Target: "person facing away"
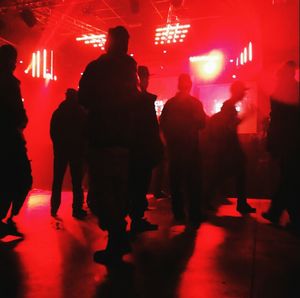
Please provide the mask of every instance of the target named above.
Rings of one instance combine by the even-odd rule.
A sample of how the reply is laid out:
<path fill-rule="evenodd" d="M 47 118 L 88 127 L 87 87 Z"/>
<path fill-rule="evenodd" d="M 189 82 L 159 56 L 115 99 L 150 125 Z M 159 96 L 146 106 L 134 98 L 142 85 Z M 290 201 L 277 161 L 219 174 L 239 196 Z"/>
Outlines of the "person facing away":
<path fill-rule="evenodd" d="M 88 111 L 87 125 L 88 145 L 89 190 L 88 197 L 88 204 L 91 210 L 98 218 L 100 228 L 108 231 L 108 241 L 105 250 L 95 251 L 94 258 L 96 262 L 107 264 L 121 261 L 123 255 L 130 250 L 129 240 L 126 233 L 126 222 L 125 218 L 128 213 L 128 188 L 129 154 L 133 137 L 134 108 L 139 95 L 137 87 L 137 64 L 131 56 L 127 55 L 129 36 L 128 32 L 122 25 L 109 29 L 105 47 L 107 52 L 87 65 L 79 83 L 79 101 Z"/>
<path fill-rule="evenodd" d="M 0 148 L 0 161 L 3 174 L 0 181 L 0 237 L 10 234 L 17 234 L 12 221 L 13 216 L 18 214 L 32 185 L 31 166 L 27 156 L 26 143 L 23 135 L 23 131 L 27 125 L 28 120 L 22 99 L 20 88 L 20 82 L 13 74 L 16 66 L 17 58 L 17 51 L 12 45 L 6 44 L 0 47 L 0 132 L 2 140 Z M 9 225 L 5 224 L 3 221 L 6 217 L 11 206 L 12 206 L 10 217 L 8 221 Z"/>
<path fill-rule="evenodd" d="M 223 103 L 221 111 L 211 117 L 210 124 L 214 133 L 213 142 L 214 150 L 214 157 L 215 163 L 213 168 L 214 174 L 212 178 L 211 185 L 207 188 L 211 196 L 226 178 L 233 177 L 235 183 L 237 195 L 237 211 L 243 214 L 246 213 L 252 213 L 256 211 L 256 209 L 251 207 L 247 202 L 246 195 L 246 158 L 239 140 L 237 129 L 242 120 L 238 115 L 236 108 L 236 104 L 242 100 L 246 94 L 247 89 L 244 83 L 240 81 L 236 81 L 231 84 L 230 89 L 231 97 Z"/>
<path fill-rule="evenodd" d="M 83 219 L 88 213 L 83 209 L 84 195 L 82 187 L 85 142 L 85 133 L 86 113 L 83 108 L 78 102 L 77 90 L 70 88 L 66 90 L 65 99 L 53 113 L 50 123 L 50 134 L 53 145 L 54 160 L 53 165 L 53 176 L 52 191 L 50 203 L 51 205 L 51 216 L 56 217 L 61 203 L 61 193 L 64 176 L 68 165 L 69 165 L 71 174 L 73 198 L 72 211 L 72 216 L 79 219 Z"/>
<path fill-rule="evenodd" d="M 274 91 L 270 99 L 270 122 L 267 137 L 267 149 L 273 159 L 277 161 L 280 169 L 280 178 L 277 191 L 272 195 L 272 199 L 270 207 L 267 212 L 263 212 L 262 216 L 273 223 L 278 224 L 283 211 L 286 209 L 290 218 L 290 222 L 289 226 L 300 234 L 300 192 L 299 181 L 300 159 L 300 136 L 299 132 L 300 128 L 300 113 L 299 82 L 295 80 L 296 64 L 294 61 L 288 61 L 280 68 L 277 74 L 277 83 Z"/>
<path fill-rule="evenodd" d="M 131 220 L 131 232 L 141 232 L 149 230 L 156 230 L 159 226 L 152 224 L 144 218 L 144 213 L 148 206 L 146 195 L 148 191 L 151 179 L 153 168 L 161 161 L 163 154 L 163 148 L 159 133 L 159 127 L 155 110 L 155 101 L 157 96 L 148 92 L 147 89 L 149 82 L 149 69 L 145 66 L 138 66 L 138 73 L 141 92 L 135 108 L 135 112 L 134 116 L 135 120 L 134 128 L 135 134 L 130 156 L 129 179 L 130 214 Z"/>
<path fill-rule="evenodd" d="M 186 219 L 186 214 L 185 209 L 187 209 L 187 213 L 189 224 L 193 227 L 197 228 L 202 220 L 201 207 L 201 185 L 200 170 L 199 133 L 200 129 L 204 128 L 205 124 L 205 113 L 201 102 L 196 98 L 190 95 L 192 84 L 191 77 L 187 74 L 181 74 L 178 79 L 178 93 L 172 98 L 168 100 L 163 109 L 160 119 L 160 125 L 166 141 L 169 161 L 169 168 L 170 188 L 172 204 L 172 209 L 175 220 L 181 221 Z M 185 206 L 184 201 L 188 202 L 188 206 Z M 186 195 L 186 200 L 184 198 Z"/>

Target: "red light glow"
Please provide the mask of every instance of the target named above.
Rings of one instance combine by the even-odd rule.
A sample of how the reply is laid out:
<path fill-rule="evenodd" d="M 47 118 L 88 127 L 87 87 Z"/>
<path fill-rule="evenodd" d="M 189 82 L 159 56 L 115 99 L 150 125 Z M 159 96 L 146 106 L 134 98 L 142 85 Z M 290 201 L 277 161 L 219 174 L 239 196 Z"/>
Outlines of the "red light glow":
<path fill-rule="evenodd" d="M 208 54 L 206 55 L 190 57 L 189 60 L 192 68 L 196 75 L 203 80 L 212 80 L 216 78 L 221 72 L 224 66 L 224 56 L 222 52 L 217 50 L 213 50 Z"/>

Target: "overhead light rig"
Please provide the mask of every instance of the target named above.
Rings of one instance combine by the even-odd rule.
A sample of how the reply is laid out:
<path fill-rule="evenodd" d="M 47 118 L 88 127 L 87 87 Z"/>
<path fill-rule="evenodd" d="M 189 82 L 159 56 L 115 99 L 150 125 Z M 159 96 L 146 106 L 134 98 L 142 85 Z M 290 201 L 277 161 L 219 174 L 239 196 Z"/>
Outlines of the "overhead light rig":
<path fill-rule="evenodd" d="M 184 42 L 184 41 L 191 26 L 190 24 L 186 23 L 185 24 L 181 23 L 178 17 L 176 12 L 178 8 L 178 4 L 181 7 L 182 7 L 185 1 L 171 1 L 170 6 L 168 12 L 167 21 L 165 26 L 158 27 L 156 30 L 154 44 L 157 45 L 163 45 L 175 43 L 179 42 L 180 43 Z M 180 5 L 179 4 L 179 3 L 176 2 L 180 2 Z"/>

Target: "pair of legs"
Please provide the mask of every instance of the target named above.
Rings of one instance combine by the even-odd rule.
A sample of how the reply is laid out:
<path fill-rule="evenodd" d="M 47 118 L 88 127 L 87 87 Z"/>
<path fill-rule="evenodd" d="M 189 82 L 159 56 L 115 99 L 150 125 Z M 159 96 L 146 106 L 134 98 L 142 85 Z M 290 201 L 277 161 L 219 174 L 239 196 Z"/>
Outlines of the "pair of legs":
<path fill-rule="evenodd" d="M 125 148 L 114 147 L 110 148 L 91 148 L 89 154 L 88 162 L 89 170 L 89 186 L 88 203 L 89 207 L 93 213 L 98 219 L 99 227 L 108 232 L 108 242 L 105 250 L 96 252 L 94 256 L 96 262 L 107 263 L 120 260 L 123 254 L 129 251 L 129 243 L 126 231 L 126 227 L 127 223 L 125 218 L 128 213 L 128 177 L 129 151 Z"/>
<path fill-rule="evenodd" d="M 148 206 L 148 202 L 146 196 L 148 192 L 152 174 L 152 167 L 148 165 L 141 161 L 131 160 L 129 167 L 129 190 L 130 210 L 129 214 L 131 219 L 131 232 L 140 232 L 152 230 L 157 230 L 158 226 L 147 221 L 144 217 L 144 213 Z"/>
<path fill-rule="evenodd" d="M 175 220 L 181 220 L 185 219 L 187 210 L 188 220 L 193 224 L 198 225 L 202 219 L 201 204 L 201 180 L 199 160 L 198 154 L 187 155 L 184 151 L 179 152 L 173 152 L 170 154 L 169 167 L 170 187 L 172 203 L 172 209 Z"/>
<path fill-rule="evenodd" d="M 257 211 L 253 208 L 247 203 L 246 188 L 246 160 L 244 154 L 240 150 L 236 150 L 236 152 L 225 152 L 216 157 L 213 165 L 211 170 L 212 174 L 209 182 L 208 191 L 208 195 L 210 198 L 210 202 L 215 197 L 216 192 L 226 179 L 233 177 L 237 196 L 237 210 L 241 213 L 251 213 Z"/>
<path fill-rule="evenodd" d="M 277 191 L 272 197 L 271 204 L 269 210 L 262 215 L 274 223 L 278 223 L 282 214 L 285 209 L 289 215 L 291 224 L 299 229 L 300 229 L 300 183 L 299 178 L 300 162 L 300 158 L 297 152 L 291 152 L 285 155 L 280 158 L 280 179 Z"/>
<path fill-rule="evenodd" d="M 0 192 L 0 218 L 1 230 L 5 229 L 8 234 L 18 235 L 14 226 L 8 229 L 2 221 L 8 216 L 9 209 L 11 208 L 11 211 L 8 223 L 9 222 L 13 224 L 12 220 L 14 216 L 18 215 L 32 186 L 31 166 L 27 154 L 24 140 L 20 138 L 18 142 L 13 143 L 14 147 L 9 143 L 6 151 L 1 151 L 1 164 L 3 173 L 5 173 L 1 179 Z"/>
<path fill-rule="evenodd" d="M 73 200 L 72 207 L 74 215 L 82 213 L 83 214 L 82 205 L 83 207 L 84 196 L 82 187 L 83 171 L 83 152 L 70 152 L 62 150 L 54 150 L 53 180 L 52 186 L 51 203 L 51 215 L 55 216 L 60 206 L 61 202 L 61 194 L 63 181 L 66 170 L 68 165 L 70 166 L 70 170 L 72 182 Z"/>

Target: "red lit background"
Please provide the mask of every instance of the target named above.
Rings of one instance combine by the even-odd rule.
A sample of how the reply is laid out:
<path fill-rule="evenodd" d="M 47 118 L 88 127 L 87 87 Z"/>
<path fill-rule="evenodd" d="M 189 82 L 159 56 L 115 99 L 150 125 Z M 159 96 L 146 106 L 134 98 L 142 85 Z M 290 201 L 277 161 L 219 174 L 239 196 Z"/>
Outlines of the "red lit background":
<path fill-rule="evenodd" d="M 14 1 L 2 0 L 0 4 L 0 44 L 10 42 L 18 48 L 20 62 L 15 73 L 22 83 L 22 93 L 30 121 L 25 132 L 34 175 L 34 188 L 49 188 L 51 183 L 52 169 L 52 147 L 49 135 L 49 123 L 52 112 L 64 98 L 64 91 L 70 87 L 76 88 L 82 72 L 87 63 L 102 53 L 103 39 L 109 27 L 123 25 L 128 28 L 131 37 L 129 52 L 140 64 L 146 65 L 150 68 L 151 76 L 149 91 L 158 94 L 158 107 L 176 93 L 176 78 L 180 72 L 190 72 L 194 80 L 193 94 L 200 97 L 209 116 L 217 111 L 221 104 L 228 96 L 228 85 L 235 79 L 245 80 L 250 88 L 247 97 L 240 109 L 256 109 L 240 129 L 240 133 L 259 134 L 261 120 L 269 114 L 268 97 L 273 87 L 273 73 L 282 62 L 293 59 L 299 64 L 299 34 L 298 30 L 299 8 L 299 0 L 253 0 L 207 1 L 185 0 L 180 1 L 160 0 L 88 0 L 84 1 L 80 0 L 18 0 Z M 40 78 L 37 77 L 37 68 L 33 77 L 32 63 L 33 53 L 37 65 L 37 51 L 40 51 Z M 190 57 L 203 57 L 195 61 L 191 61 Z M 249 46 L 251 41 L 252 56 L 249 56 Z M 54 58 L 51 67 L 51 52 Z M 44 48 L 48 53 L 44 57 Z M 190 27 L 181 28 L 182 24 Z M 165 34 L 157 36 L 157 32 Z"/>

